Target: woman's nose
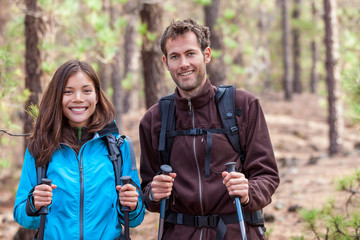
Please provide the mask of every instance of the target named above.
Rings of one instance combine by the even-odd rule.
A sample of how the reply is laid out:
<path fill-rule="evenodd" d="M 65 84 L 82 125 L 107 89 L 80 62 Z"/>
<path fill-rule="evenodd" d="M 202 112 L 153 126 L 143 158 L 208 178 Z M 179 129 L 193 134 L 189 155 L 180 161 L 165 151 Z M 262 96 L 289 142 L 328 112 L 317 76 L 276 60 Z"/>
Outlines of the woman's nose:
<path fill-rule="evenodd" d="M 76 91 L 74 95 L 74 100 L 77 101 L 82 101 L 83 99 L 82 92 L 80 91 Z"/>

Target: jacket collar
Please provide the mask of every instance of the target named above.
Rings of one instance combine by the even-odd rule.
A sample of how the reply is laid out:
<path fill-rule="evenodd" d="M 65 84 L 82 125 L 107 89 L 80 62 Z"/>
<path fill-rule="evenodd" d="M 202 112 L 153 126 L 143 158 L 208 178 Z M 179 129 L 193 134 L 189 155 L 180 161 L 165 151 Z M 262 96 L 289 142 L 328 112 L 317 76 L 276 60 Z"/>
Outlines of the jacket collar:
<path fill-rule="evenodd" d="M 216 89 L 216 87 L 212 85 L 208 78 L 200 91 L 194 96 L 189 99 L 181 97 L 177 86 L 175 93 L 175 101 L 176 107 L 182 110 L 189 110 L 188 102 L 191 101 L 192 107 L 196 109 L 202 107 L 210 102 L 214 97 Z"/>
<path fill-rule="evenodd" d="M 115 133 L 119 134 L 119 131 L 117 126 L 116 125 L 115 121 L 113 121 L 106 125 L 103 129 L 98 132 L 99 137 L 100 136 L 103 136 L 111 133 Z"/>

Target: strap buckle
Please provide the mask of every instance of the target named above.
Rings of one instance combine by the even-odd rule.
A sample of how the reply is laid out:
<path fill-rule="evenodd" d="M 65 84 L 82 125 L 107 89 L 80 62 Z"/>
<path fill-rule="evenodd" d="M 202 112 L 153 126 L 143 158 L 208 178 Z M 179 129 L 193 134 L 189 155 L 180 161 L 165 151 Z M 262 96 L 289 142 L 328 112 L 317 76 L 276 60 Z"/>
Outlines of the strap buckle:
<path fill-rule="evenodd" d="M 194 223 L 195 227 L 200 228 L 204 227 L 213 228 L 217 227 L 218 222 L 220 217 L 217 215 L 210 215 L 208 216 L 194 216 Z"/>
<path fill-rule="evenodd" d="M 203 129 L 197 128 L 193 128 L 195 129 L 189 129 L 189 135 L 193 136 L 198 135 L 202 135 L 203 133 Z"/>
<path fill-rule="evenodd" d="M 237 126 L 234 126 L 230 128 L 230 131 L 232 135 L 236 134 L 240 131 L 239 130 Z"/>
<path fill-rule="evenodd" d="M 124 140 L 123 136 L 118 136 L 120 137 L 116 138 L 116 144 L 119 148 L 124 142 Z"/>

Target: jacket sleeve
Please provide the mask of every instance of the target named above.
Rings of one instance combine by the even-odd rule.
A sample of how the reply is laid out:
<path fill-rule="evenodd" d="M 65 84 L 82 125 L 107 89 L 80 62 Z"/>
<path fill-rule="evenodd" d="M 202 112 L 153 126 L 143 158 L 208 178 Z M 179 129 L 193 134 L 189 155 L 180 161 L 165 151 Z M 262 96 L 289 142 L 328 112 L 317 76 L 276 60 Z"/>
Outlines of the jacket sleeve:
<path fill-rule="evenodd" d="M 136 161 L 132 163 L 130 146 L 127 140 L 125 140 L 120 149 L 121 149 L 122 156 L 123 160 L 122 169 L 122 176 L 130 176 L 132 180 L 136 183 L 138 188 L 140 188 L 140 182 L 138 173 L 136 165 Z M 129 213 L 129 217 L 130 221 L 129 226 L 133 228 L 141 224 L 143 220 L 145 212 L 145 207 L 142 199 L 142 195 L 138 190 L 139 196 L 138 203 L 136 209 L 133 211 Z M 123 216 L 122 212 L 119 213 Z"/>
<path fill-rule="evenodd" d="M 35 212 L 31 216 L 27 214 L 29 213 L 30 209 L 36 210 L 32 207 L 32 203 L 27 199 L 31 199 L 32 190 L 37 184 L 37 175 L 36 171 L 34 158 L 32 158 L 27 148 L 25 155 L 21 176 L 16 196 L 13 213 L 14 218 L 19 224 L 25 228 L 32 229 L 37 229 L 40 224 L 40 217 Z M 28 208 L 28 213 L 27 212 L 27 206 Z"/>
<path fill-rule="evenodd" d="M 140 143 L 141 149 L 140 172 L 142 181 L 141 186 L 144 193 L 144 198 L 146 209 L 152 212 L 160 212 L 160 202 L 154 202 L 149 199 L 149 195 L 151 188 L 151 183 L 153 178 L 158 172 L 160 168 L 161 162 L 158 152 L 154 151 L 154 144 L 159 141 L 153 138 L 152 130 L 155 131 L 154 128 L 150 128 L 150 126 L 144 126 L 150 123 L 146 120 L 144 120 L 148 117 L 146 114 L 140 123 L 139 130 Z"/>
<path fill-rule="evenodd" d="M 271 198 L 273 194 L 278 186 L 280 181 L 276 162 L 264 114 L 258 100 L 250 101 L 247 117 L 247 126 L 245 135 L 246 137 L 246 158 L 244 167 L 245 171 L 245 174 L 249 181 L 249 203 L 244 208 L 244 210 L 252 211 L 256 211 L 263 208 L 271 203 Z"/>

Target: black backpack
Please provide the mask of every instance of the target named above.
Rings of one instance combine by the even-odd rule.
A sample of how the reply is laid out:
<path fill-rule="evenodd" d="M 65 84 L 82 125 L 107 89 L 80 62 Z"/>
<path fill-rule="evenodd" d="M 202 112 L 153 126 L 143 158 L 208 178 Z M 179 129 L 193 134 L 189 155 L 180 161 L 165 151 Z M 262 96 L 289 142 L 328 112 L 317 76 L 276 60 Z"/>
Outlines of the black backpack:
<path fill-rule="evenodd" d="M 221 133 L 226 135 L 235 151 L 239 154 L 243 165 L 246 157 L 241 148 L 240 142 L 239 131 L 236 121 L 236 115 L 242 115 L 242 109 L 235 109 L 235 86 L 222 85 L 218 87 L 215 95 L 215 99 L 220 116 L 223 128 L 219 129 L 202 129 L 198 128 L 182 130 L 175 130 L 175 107 L 174 94 L 169 95 L 161 98 L 159 102 L 159 106 L 161 115 L 161 128 L 159 140 L 159 150 L 164 164 L 170 164 L 170 159 L 173 142 L 175 136 L 193 135 L 191 136 L 207 134 L 207 142 L 205 164 L 205 177 L 209 178 L 210 172 L 210 162 L 212 139 L 212 133 Z"/>
<path fill-rule="evenodd" d="M 118 128 L 116 126 L 114 122 L 109 124 L 109 128 L 104 132 L 100 131 L 101 135 L 107 134 L 101 138 L 104 140 L 108 150 L 109 155 L 109 159 L 110 159 L 113 165 L 115 177 L 115 186 L 121 185 L 121 179 L 122 156 L 120 149 L 120 147 L 124 142 L 125 138 L 128 141 L 129 145 L 131 160 L 131 170 L 136 170 L 137 169 L 136 165 L 136 161 L 134 149 L 133 144 L 130 138 L 126 137 L 125 135 L 121 135 L 117 138 L 110 132 L 118 132 Z M 37 175 L 37 183 L 40 184 L 42 183 L 42 179 L 46 177 L 47 166 L 44 167 L 40 166 L 36 167 Z M 142 199 L 143 199 L 143 193 L 139 186 L 131 179 L 131 184 L 135 186 L 139 192 Z M 46 221 L 42 220 L 39 227 L 44 229 Z M 117 239 L 124 239 L 124 235 L 122 235 Z M 38 231 L 34 239 L 35 240 L 37 239 L 39 231 Z M 116 202 L 121 206 L 119 198 Z M 117 216 L 123 220 L 123 217 L 120 215 Z M 46 217 L 43 214 L 41 217 L 42 218 Z"/>

